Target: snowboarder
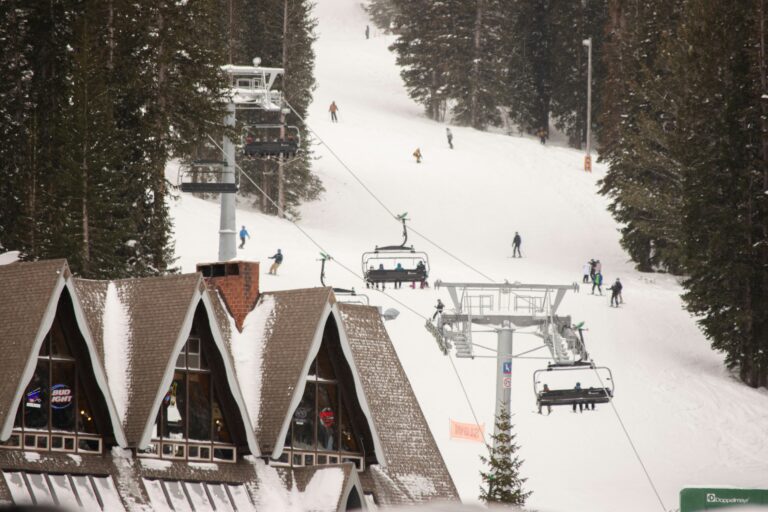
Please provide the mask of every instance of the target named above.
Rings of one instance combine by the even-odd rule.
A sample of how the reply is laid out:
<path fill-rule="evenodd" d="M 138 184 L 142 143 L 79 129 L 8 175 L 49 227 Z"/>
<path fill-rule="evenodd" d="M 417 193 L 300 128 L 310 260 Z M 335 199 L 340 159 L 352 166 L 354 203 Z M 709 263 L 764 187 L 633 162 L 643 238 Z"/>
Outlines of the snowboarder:
<path fill-rule="evenodd" d="M 369 25 L 366 25 L 365 32 L 365 36 L 367 41 L 368 40 L 370 36 L 370 30 Z"/>
<path fill-rule="evenodd" d="M 543 127 L 538 130 L 537 135 L 539 138 L 542 145 L 546 144 L 547 133 L 546 131 Z"/>
<path fill-rule="evenodd" d="M 331 118 L 332 122 L 338 122 L 337 113 L 337 111 L 340 109 L 333 100 L 329 108 L 329 111 L 331 115 Z"/>
<path fill-rule="evenodd" d="M 275 255 L 269 257 L 269 259 L 273 259 L 274 261 L 270 268 L 268 273 L 272 275 L 276 275 L 277 270 L 281 264 L 283 260 L 283 255 L 280 248 Z"/>
<path fill-rule="evenodd" d="M 593 282 L 592 293 L 594 296 L 594 291 L 597 286 L 600 295 L 602 295 L 602 289 L 601 287 L 603 282 L 603 278 L 602 274 L 598 271 L 599 272 L 596 272 L 593 278 Z"/>
<path fill-rule="evenodd" d="M 544 383 L 543 388 L 541 393 L 546 393 L 550 391 L 549 385 L 545 384 Z M 539 403 L 538 408 L 538 414 L 542 414 L 542 407 L 541 403 Z M 551 405 L 547 405 L 548 413 L 547 415 L 551 414 L 552 408 L 551 410 Z"/>
<path fill-rule="evenodd" d="M 433 315 L 432 320 L 434 321 L 438 315 L 442 315 L 443 310 L 445 306 L 444 305 L 440 299 L 438 299 L 435 308 L 436 311 Z"/>
<path fill-rule="evenodd" d="M 517 256 L 515 256 L 515 254 L 519 255 L 517 257 L 522 257 L 520 252 L 521 238 L 518 232 L 516 232 L 514 237 L 513 240 L 513 258 Z"/>
<path fill-rule="evenodd" d="M 623 286 L 618 277 L 613 285 L 608 289 L 612 292 L 610 305 L 613 307 L 618 307 L 620 302 L 621 293 Z"/>
<path fill-rule="evenodd" d="M 591 269 L 592 267 L 589 261 L 583 265 L 583 283 L 589 283 L 591 275 Z"/>
<path fill-rule="evenodd" d="M 421 163 L 422 155 L 420 148 L 416 148 L 416 149 L 413 153 L 413 155 L 416 159 L 416 163 Z"/>
<path fill-rule="evenodd" d="M 450 129 L 451 128 L 446 127 L 446 135 L 447 139 L 450 149 L 454 149 L 453 142 L 452 144 L 453 139 L 453 135 Z"/>
<path fill-rule="evenodd" d="M 580 392 L 582 390 L 580 382 L 577 382 L 574 388 L 574 390 L 578 391 Z M 579 412 L 583 412 L 583 403 L 580 401 L 578 402 Z M 576 410 L 577 404 L 575 401 L 573 404 L 573 411 L 575 414 Z"/>
<path fill-rule="evenodd" d="M 241 243 L 239 246 L 240 249 L 243 249 L 246 241 L 246 237 L 250 240 L 250 236 L 244 225 L 243 225 L 239 233 L 239 237 L 241 241 Z"/>

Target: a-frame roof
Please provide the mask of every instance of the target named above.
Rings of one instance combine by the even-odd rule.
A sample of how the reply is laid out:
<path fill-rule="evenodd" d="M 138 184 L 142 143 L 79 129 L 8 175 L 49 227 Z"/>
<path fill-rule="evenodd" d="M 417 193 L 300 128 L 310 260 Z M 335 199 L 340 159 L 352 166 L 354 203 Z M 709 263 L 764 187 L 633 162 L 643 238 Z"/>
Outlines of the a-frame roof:
<path fill-rule="evenodd" d="M 7 439 L 13 427 L 15 408 L 20 401 L 24 389 L 31 378 L 43 340 L 50 329 L 56 315 L 62 294 L 66 288 L 71 297 L 76 322 L 85 342 L 96 381 L 103 395 L 110 417 L 115 437 L 119 445 L 126 446 L 126 441 L 113 400 L 110 394 L 105 373 L 101 364 L 96 346 L 79 301 L 70 270 L 64 259 L 25 263 L 14 263 L 0 266 L 0 339 L 3 343 L 3 356 L 0 360 L 0 373 L 3 377 L 0 387 L 0 438 Z"/>
<path fill-rule="evenodd" d="M 223 340 L 211 299 L 200 274 L 186 274 L 147 278 L 104 281 L 75 280 L 89 323 L 99 346 L 99 351 L 107 371 L 110 385 L 130 447 L 144 447 L 150 442 L 151 432 L 161 401 L 172 381 L 175 362 L 189 335 L 197 308 L 202 303 L 207 315 L 214 342 L 222 357 L 229 385 L 245 425 L 249 447 L 255 455 L 259 452 L 252 433 L 248 427 L 248 418 L 240 389 L 234 376 L 234 367 Z"/>

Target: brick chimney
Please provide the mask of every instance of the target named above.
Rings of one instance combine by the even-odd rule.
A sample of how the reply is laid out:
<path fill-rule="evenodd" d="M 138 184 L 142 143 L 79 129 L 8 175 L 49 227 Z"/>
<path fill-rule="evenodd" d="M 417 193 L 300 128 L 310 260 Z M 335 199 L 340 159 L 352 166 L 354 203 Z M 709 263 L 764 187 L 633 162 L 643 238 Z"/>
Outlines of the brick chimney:
<path fill-rule="evenodd" d="M 246 316 L 254 307 L 259 297 L 259 262 L 239 261 L 230 261 L 222 263 L 202 263 L 197 265 L 197 271 L 201 273 L 207 282 L 215 287 L 219 292 L 230 315 L 234 318 L 237 329 L 242 332 L 243 324 Z"/>

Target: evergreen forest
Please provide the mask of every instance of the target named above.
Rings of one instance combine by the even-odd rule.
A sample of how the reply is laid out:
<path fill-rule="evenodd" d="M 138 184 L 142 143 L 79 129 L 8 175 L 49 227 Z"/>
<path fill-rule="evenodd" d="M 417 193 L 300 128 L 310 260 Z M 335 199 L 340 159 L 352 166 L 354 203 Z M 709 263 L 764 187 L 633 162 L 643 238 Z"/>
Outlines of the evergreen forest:
<path fill-rule="evenodd" d="M 9 0 L 0 3 L 0 129 L 3 142 L 0 149 L 0 248 L 19 250 L 23 259 L 66 257 L 74 272 L 88 278 L 111 278 L 154 275 L 176 270 L 168 203 L 179 192 L 164 171 L 171 158 L 189 159 L 215 151 L 208 137 L 220 140 L 224 130 L 226 74 L 219 67 L 227 63 L 250 65 L 255 56 L 266 66 L 287 68 L 278 86 L 294 109 L 303 117 L 314 88 L 313 65 L 314 22 L 309 0 L 241 0 L 157 1 L 91 0 L 32 2 Z M 285 203 L 287 211 L 321 193 L 322 185 L 310 171 L 309 137 L 302 132 L 302 143 L 307 151 L 286 166 Z M 269 191 L 276 187 L 269 163 L 247 163 L 246 172 Z M 242 122 L 278 123 L 277 114 L 256 113 Z M 284 120 L 304 130 L 293 111 Z M 243 186 L 240 193 L 256 198 L 253 187 Z M 260 204 L 266 213 L 276 213 L 270 205 Z M 243 127 L 238 126 L 231 138 L 238 139 Z"/>
<path fill-rule="evenodd" d="M 602 160 L 610 165 L 599 192 L 610 199 L 610 210 L 620 225 L 622 244 L 641 272 L 667 272 L 680 276 L 686 291 L 684 301 L 715 349 L 725 353 L 727 365 L 749 386 L 768 386 L 768 94 L 766 62 L 766 2 L 762 0 L 582 0 L 566 2 L 547 0 L 370 0 L 369 13 L 379 28 L 397 36 L 392 44 L 408 93 L 423 106 L 428 117 L 483 129 L 500 126 L 510 133 L 548 133 L 553 127 L 566 135 L 571 147 L 583 147 L 586 138 L 587 52 L 584 41 L 591 38 L 593 57 L 591 129 Z"/>

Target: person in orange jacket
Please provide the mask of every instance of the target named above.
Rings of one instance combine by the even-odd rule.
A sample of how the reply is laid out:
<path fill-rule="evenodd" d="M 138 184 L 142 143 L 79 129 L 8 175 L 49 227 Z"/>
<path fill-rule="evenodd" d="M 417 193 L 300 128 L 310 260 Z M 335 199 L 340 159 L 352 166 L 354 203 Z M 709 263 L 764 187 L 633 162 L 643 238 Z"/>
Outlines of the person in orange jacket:
<path fill-rule="evenodd" d="M 339 109 L 339 108 L 333 100 L 331 104 L 329 110 L 331 117 L 332 122 L 338 122 L 337 113 Z"/>

